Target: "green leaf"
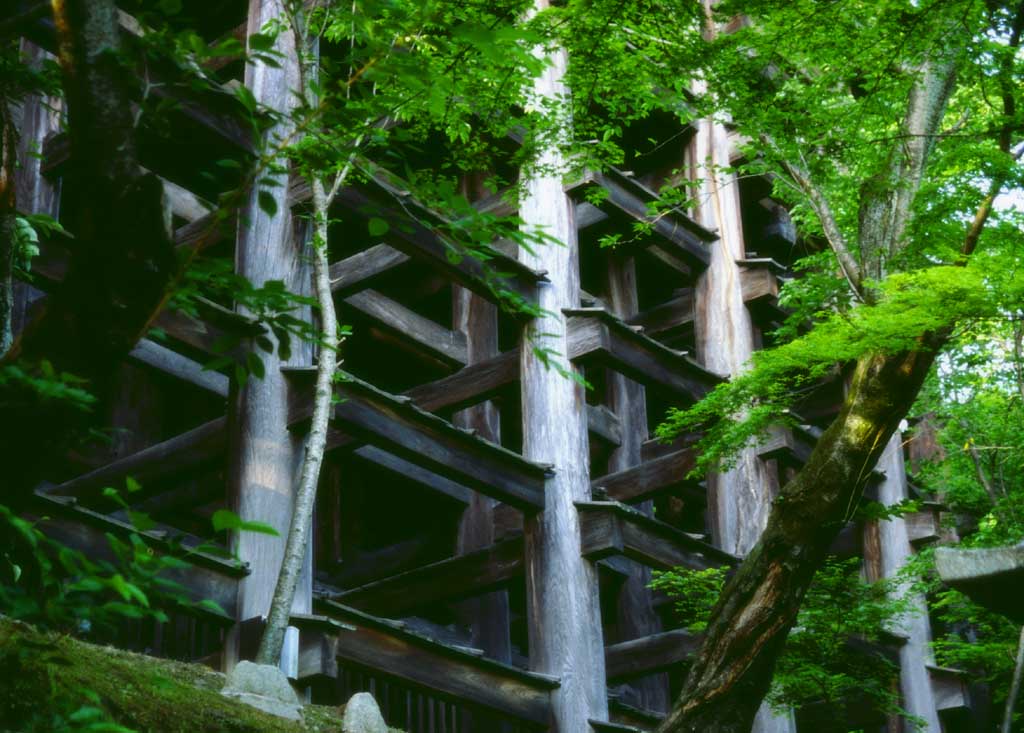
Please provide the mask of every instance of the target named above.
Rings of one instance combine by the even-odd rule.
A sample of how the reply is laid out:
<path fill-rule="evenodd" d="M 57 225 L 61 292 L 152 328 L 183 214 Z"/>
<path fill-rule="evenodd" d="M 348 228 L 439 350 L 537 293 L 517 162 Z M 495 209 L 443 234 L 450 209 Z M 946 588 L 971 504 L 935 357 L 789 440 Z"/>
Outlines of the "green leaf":
<path fill-rule="evenodd" d="M 380 218 L 374 217 L 369 219 L 368 224 L 368 231 L 371 236 L 376 237 L 383 236 L 390 229 L 388 222 Z"/>
<path fill-rule="evenodd" d="M 211 520 L 215 531 L 231 530 L 240 531 L 248 531 L 276 536 L 279 536 L 278 531 L 268 524 L 256 521 L 245 521 L 232 511 L 225 509 L 220 509 L 214 513 Z"/>
<path fill-rule="evenodd" d="M 275 216 L 278 210 L 278 205 L 276 199 L 269 191 L 261 190 L 258 194 L 258 205 L 267 215 L 272 217 Z"/>

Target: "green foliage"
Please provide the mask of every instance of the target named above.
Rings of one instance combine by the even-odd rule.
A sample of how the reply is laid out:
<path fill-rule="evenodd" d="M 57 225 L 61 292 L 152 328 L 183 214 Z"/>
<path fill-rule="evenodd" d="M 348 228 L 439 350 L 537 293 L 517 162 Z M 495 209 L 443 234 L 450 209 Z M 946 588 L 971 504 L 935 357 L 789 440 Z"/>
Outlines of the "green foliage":
<path fill-rule="evenodd" d="M 798 708 L 813 703 L 828 705 L 834 715 L 841 717 L 844 705 L 854 699 L 886 713 L 906 714 L 899 707 L 899 697 L 891 688 L 899 669 L 873 646 L 891 643 L 884 631 L 901 617 L 915 611 L 899 589 L 898 581 L 865 582 L 860 575 L 860 560 L 828 559 L 818 573 L 801 606 L 797 622 L 787 638 L 784 651 L 778 662 L 768 700 L 777 709 Z M 700 632 L 706 629 L 728 575 L 725 569 L 694 571 L 678 568 L 672 571 L 655 573 L 650 587 L 666 592 L 672 599 L 677 621 L 690 631 Z"/>
<path fill-rule="evenodd" d="M 867 354 L 894 353 L 919 348 L 920 337 L 959 324 L 964 328 L 978 320 L 999 318 L 1024 298 L 1024 271 L 1018 267 L 1004 273 L 993 273 L 985 262 L 972 263 L 965 267 L 937 266 L 892 275 L 880 285 L 880 301 L 846 312 L 827 311 L 807 334 L 773 349 L 756 352 L 750 370 L 717 387 L 707 398 L 687 409 L 672 409 L 657 430 L 658 437 L 668 442 L 683 434 L 709 428 L 700 443 L 701 455 L 691 475 L 700 475 L 760 436 L 771 426 L 792 421 L 789 411 L 799 391 L 831 373 L 837 363 L 847 363 Z"/>

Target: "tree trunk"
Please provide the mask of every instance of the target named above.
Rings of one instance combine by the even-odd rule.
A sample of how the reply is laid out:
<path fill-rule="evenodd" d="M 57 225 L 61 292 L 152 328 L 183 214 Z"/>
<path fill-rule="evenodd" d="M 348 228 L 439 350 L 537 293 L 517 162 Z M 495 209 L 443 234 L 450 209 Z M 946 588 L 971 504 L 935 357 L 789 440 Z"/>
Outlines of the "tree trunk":
<path fill-rule="evenodd" d="M 162 306 L 177 264 L 162 183 L 154 175 L 142 175 L 137 166 L 131 108 L 132 89 L 139 82 L 121 57 L 116 9 L 113 0 L 57 0 L 53 3 L 68 110 L 70 139 L 75 165 L 68 178 L 78 192 L 76 208 L 64 217 L 76 239 L 70 270 L 61 288 L 48 301 L 45 309 L 24 331 L 4 358 L 6 364 L 20 358 L 30 366 L 47 359 L 58 373 L 66 371 L 91 382 L 107 374 L 126 356 Z M 0 463 L 8 467 L 9 501 L 29 490 L 41 476 L 44 458 L 52 457 L 72 428 L 81 424 L 81 414 L 61 400 L 44 400 L 7 384 L 0 395 L 9 422 L 20 428 L 0 445 Z"/>
<path fill-rule="evenodd" d="M 839 416 L 820 439 L 804 468 L 784 487 L 772 507 L 765 533 L 725 588 L 711 616 L 712 621 L 676 704 L 658 733 L 749 733 L 757 710 L 770 685 L 775 664 L 807 589 L 829 546 L 856 507 L 872 469 L 912 403 L 928 373 L 943 336 L 931 336 L 917 350 L 890 355 L 865 356 L 858 360 L 849 396 Z"/>

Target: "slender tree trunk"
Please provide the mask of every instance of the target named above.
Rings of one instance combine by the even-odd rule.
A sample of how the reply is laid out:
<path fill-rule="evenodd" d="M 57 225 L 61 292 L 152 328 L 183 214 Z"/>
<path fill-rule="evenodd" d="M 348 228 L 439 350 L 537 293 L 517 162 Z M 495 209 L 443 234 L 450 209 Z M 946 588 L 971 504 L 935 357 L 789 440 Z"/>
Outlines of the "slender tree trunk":
<path fill-rule="evenodd" d="M 920 389 L 944 336 L 932 336 L 916 351 L 862 357 L 857 363 L 850 394 L 841 413 L 820 439 L 804 468 L 785 486 L 774 503 L 765 532 L 725 588 L 712 616 L 706 639 L 692 667 L 678 701 L 658 731 L 662 733 L 749 733 L 757 710 L 770 685 L 775 663 L 788 633 L 795 621 L 804 595 L 831 542 L 849 518 L 880 455 Z"/>
<path fill-rule="evenodd" d="M 1018 645 L 1015 666 L 1010 690 L 1008 696 L 1005 709 L 1004 718 L 1001 729 L 1001 733 L 1011 733 L 1013 725 L 1014 712 L 1016 700 L 1019 695 L 1022 682 L 1022 677 L 1024 677 L 1024 627 L 1022 627 Z"/>
<path fill-rule="evenodd" d="M 256 658 L 256 663 L 276 665 L 280 657 L 297 584 L 308 545 L 317 488 L 325 447 L 332 402 L 334 376 L 337 368 L 338 326 L 330 283 L 327 242 L 329 198 L 322 182 L 314 176 L 312 183 L 315 229 L 313 256 L 315 290 L 319 306 L 322 332 L 322 348 L 319 352 L 311 429 L 307 439 L 300 480 L 295 494 L 292 518 L 281 568 L 264 632 Z"/>

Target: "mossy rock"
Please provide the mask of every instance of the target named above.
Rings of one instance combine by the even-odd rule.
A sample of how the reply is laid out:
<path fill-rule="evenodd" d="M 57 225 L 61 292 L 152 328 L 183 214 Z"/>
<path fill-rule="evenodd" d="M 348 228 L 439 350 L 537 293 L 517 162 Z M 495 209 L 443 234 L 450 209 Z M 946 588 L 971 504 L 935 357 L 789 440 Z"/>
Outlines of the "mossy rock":
<path fill-rule="evenodd" d="M 303 708 L 303 723 L 285 721 L 221 696 L 225 676 L 202 665 L 164 660 L 87 643 L 63 635 L 41 632 L 30 626 L 0 616 L 0 731 L 39 733 L 61 731 L 114 731 L 109 722 L 140 733 L 333 733 L 340 731 L 342 708 L 307 705 Z"/>

